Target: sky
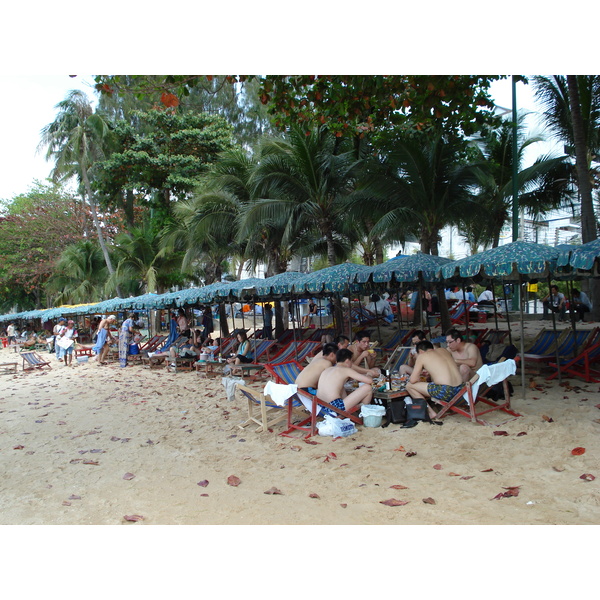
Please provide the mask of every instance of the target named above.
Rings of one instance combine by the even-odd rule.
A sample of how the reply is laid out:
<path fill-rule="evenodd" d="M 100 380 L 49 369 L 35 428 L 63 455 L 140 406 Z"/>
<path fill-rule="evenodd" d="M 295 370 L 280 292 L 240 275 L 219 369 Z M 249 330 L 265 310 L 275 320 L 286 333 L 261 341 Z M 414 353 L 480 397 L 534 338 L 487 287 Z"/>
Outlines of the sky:
<path fill-rule="evenodd" d="M 93 76 L 78 76 L 71 78 L 68 74 L 58 75 L 33 75 L 18 74 L 16 75 L 0 75 L 0 90 L 5 90 L 0 95 L 0 127 L 3 142 L 0 146 L 0 165 L 2 165 L 2 177 L 0 177 L 0 199 L 9 200 L 17 195 L 26 193 L 36 179 L 42 181 L 49 177 L 53 163 L 45 161 L 44 152 L 37 152 L 42 128 L 53 121 L 56 115 L 55 107 L 71 89 L 79 89 L 87 93 L 91 100 L 94 100 Z M 512 96 L 510 80 L 493 83 L 493 98 L 500 107 L 512 108 Z M 535 109 L 531 86 L 520 83 L 517 86 L 517 104 L 520 108 Z M 19 114 L 15 116 L 15 97 L 19 97 Z M 538 153 L 534 147 L 533 152 Z"/>

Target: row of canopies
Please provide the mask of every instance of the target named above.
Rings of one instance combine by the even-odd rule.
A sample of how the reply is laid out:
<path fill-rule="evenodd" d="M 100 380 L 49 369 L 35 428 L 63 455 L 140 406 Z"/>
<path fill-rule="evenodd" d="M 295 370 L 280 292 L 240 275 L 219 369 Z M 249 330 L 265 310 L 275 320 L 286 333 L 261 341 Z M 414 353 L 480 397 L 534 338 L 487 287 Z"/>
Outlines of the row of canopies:
<path fill-rule="evenodd" d="M 454 261 L 448 258 L 419 253 L 398 256 L 378 265 L 373 266 L 345 263 L 310 273 L 286 272 L 265 279 L 250 278 L 232 282 L 218 282 L 205 286 L 161 294 L 150 293 L 135 297 L 110 299 L 96 303 L 27 311 L 0 315 L 0 321 L 41 319 L 45 321 L 55 319 L 61 316 L 103 314 L 125 311 L 152 310 L 246 300 L 288 299 L 298 297 L 367 293 L 379 290 L 396 289 L 400 286 L 444 282 L 452 285 L 466 280 L 480 283 L 531 281 L 554 279 L 576 279 L 599 276 L 600 239 L 580 246 L 566 245 L 555 247 L 523 241 L 518 241 L 491 249 L 466 258 Z"/>

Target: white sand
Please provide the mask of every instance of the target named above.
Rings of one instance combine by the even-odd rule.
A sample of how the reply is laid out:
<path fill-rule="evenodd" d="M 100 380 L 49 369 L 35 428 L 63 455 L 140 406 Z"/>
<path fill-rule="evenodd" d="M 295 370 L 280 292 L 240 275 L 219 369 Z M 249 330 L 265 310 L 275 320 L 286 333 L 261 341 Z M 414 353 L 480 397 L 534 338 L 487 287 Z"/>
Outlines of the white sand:
<path fill-rule="evenodd" d="M 52 360 L 52 370 L 2 376 L 0 400 L 0 466 L 3 475 L 0 486 L 0 524 L 265 524 L 592 524 L 600 522 L 599 417 L 600 385 L 571 379 L 564 386 L 535 377 L 539 389 L 529 389 L 523 401 L 519 375 L 512 379 L 515 389 L 513 408 L 523 416 L 498 427 L 510 435 L 494 436 L 494 428 L 476 425 L 457 415 L 446 417 L 443 428 L 423 423 L 412 429 L 361 427 L 354 437 L 339 439 L 315 437 L 315 445 L 277 435 L 285 426 L 276 426 L 274 432 L 257 434 L 251 427 L 241 431 L 237 426 L 245 417 L 245 403 L 240 397 L 228 403 L 219 378 L 207 380 L 196 373 L 173 373 L 136 366 L 121 370 L 117 364 L 101 367 L 91 363 L 69 368 L 58 364 L 54 355 L 41 353 Z M 519 496 L 491 500 L 513 486 L 519 486 Z M 12 350 L 2 349 L 0 363 L 17 357 Z M 380 503 L 393 497 L 408 504 L 392 507 Z M 527 323 L 527 337 L 534 335 L 542 323 Z M 488 420 L 500 424 L 508 415 L 496 412 Z M 124 515 L 142 515 L 140 523 L 126 523 Z M 226 483 L 231 474 L 242 482 L 237 488 Z M 572 456 L 572 448 L 585 447 L 585 455 Z M 579 476 L 590 473 L 598 479 L 584 482 Z M 282 494 L 264 494 L 275 486 Z M 431 497 L 436 504 L 422 502 Z"/>

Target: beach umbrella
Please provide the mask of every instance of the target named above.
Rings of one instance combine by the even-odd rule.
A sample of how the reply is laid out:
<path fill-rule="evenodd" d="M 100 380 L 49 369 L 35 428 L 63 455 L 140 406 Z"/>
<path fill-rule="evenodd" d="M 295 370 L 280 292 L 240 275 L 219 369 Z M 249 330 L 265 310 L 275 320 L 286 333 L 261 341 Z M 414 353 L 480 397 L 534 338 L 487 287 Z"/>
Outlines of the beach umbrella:
<path fill-rule="evenodd" d="M 449 258 L 418 252 L 414 254 L 398 256 L 378 265 L 370 267 L 356 275 L 356 283 L 366 283 L 370 280 L 374 283 L 418 283 L 420 279 L 423 282 L 436 282 L 441 280 L 439 273 L 441 267 L 452 262 Z"/>
<path fill-rule="evenodd" d="M 445 279 L 460 278 L 478 278 L 501 282 L 517 282 L 521 288 L 523 281 L 546 279 L 550 280 L 556 271 L 560 251 L 550 246 L 517 240 L 511 243 L 484 251 L 456 262 L 441 267 L 441 274 Z M 524 399 L 526 394 L 525 378 L 523 311 L 523 294 L 519 294 L 521 300 L 519 304 L 521 337 L 521 368 L 523 392 Z M 553 326 L 556 333 L 555 314 L 552 312 Z"/>
<path fill-rule="evenodd" d="M 599 268 L 600 256 L 600 238 L 576 247 L 570 251 L 568 263 L 572 268 L 576 269 L 578 274 L 586 274 L 595 277 L 600 276 Z M 564 253 L 561 257 L 561 263 L 564 259 Z"/>
<path fill-rule="evenodd" d="M 341 264 L 325 268 L 306 275 L 294 283 L 292 287 L 294 293 L 299 294 L 317 294 L 322 293 L 353 292 L 357 292 L 361 290 L 362 286 L 356 284 L 354 280 L 359 273 L 369 271 L 370 267 L 353 263 L 346 262 Z"/>
<path fill-rule="evenodd" d="M 270 298 L 276 296 L 284 296 L 291 293 L 293 284 L 297 282 L 307 275 L 302 273 L 293 271 L 287 271 L 262 280 L 257 284 L 250 286 L 244 287 L 243 292 L 252 295 L 263 298 Z"/>

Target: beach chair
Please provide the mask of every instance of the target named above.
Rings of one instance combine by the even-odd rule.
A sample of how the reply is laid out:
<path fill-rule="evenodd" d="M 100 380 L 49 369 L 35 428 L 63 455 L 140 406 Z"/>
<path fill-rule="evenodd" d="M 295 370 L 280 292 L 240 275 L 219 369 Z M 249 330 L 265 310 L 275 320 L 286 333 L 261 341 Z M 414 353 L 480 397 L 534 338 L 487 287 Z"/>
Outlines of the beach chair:
<path fill-rule="evenodd" d="M 570 360 L 566 359 L 558 363 L 550 361 L 547 365 L 557 370 L 545 379 L 551 380 L 557 377 L 559 372 L 564 376 L 578 377 L 583 379 L 589 383 L 600 383 L 600 370 L 592 367 L 600 361 L 600 339 L 597 334 L 592 344 L 582 351 L 575 357 Z"/>
<path fill-rule="evenodd" d="M 525 354 L 536 355 L 548 354 L 554 351 L 557 343 L 561 343 L 562 339 L 567 335 L 567 330 L 558 331 L 542 329 L 533 341 L 530 347 L 525 350 Z"/>
<path fill-rule="evenodd" d="M 300 362 L 310 354 L 315 352 L 317 348 L 321 346 L 320 342 L 304 341 L 298 342 L 291 342 L 276 355 L 272 358 L 271 362 L 276 363 L 286 362 L 293 360 Z"/>
<path fill-rule="evenodd" d="M 241 384 L 237 384 L 236 389 L 247 399 L 248 407 L 248 415 L 246 420 L 237 426 L 242 430 L 249 425 L 254 424 L 259 425 L 255 431 L 257 433 L 269 431 L 275 425 L 288 419 L 288 407 L 292 409 L 297 408 L 303 408 L 303 405 L 296 399 L 291 398 L 282 406 L 275 403 L 268 394 L 266 395 L 257 390 Z"/>
<path fill-rule="evenodd" d="M 580 330 L 575 332 L 571 330 L 565 330 L 564 336 L 561 336 L 557 347 L 555 351 L 542 354 L 536 354 L 524 353 L 526 365 L 529 362 L 548 363 L 553 360 L 556 361 L 557 355 L 559 360 L 568 360 L 584 350 L 589 346 L 590 341 L 594 339 L 598 332 L 598 328 L 591 330 Z"/>
<path fill-rule="evenodd" d="M 22 357 L 23 361 L 23 371 L 29 371 L 37 369 L 42 369 L 45 367 L 52 368 L 50 362 L 43 360 L 41 356 L 36 352 L 30 351 L 28 352 L 22 352 L 20 356 Z"/>
<path fill-rule="evenodd" d="M 265 365 L 265 368 L 269 374 L 273 377 L 275 383 L 282 384 L 294 384 L 298 376 L 303 368 L 299 362 L 292 360 L 292 361 L 281 363 L 270 363 Z"/>
<path fill-rule="evenodd" d="M 385 370 L 390 370 L 391 372 L 395 372 L 399 371 L 401 365 L 407 364 L 412 348 L 411 346 L 403 346 L 405 347 L 398 346 L 394 352 L 389 358 L 387 362 L 384 367 Z"/>
<path fill-rule="evenodd" d="M 242 376 L 249 377 L 249 381 L 253 382 L 262 377 L 267 363 L 259 363 L 260 360 L 264 355 L 268 355 L 272 347 L 276 342 L 273 340 L 254 340 L 254 357 L 252 363 L 241 363 L 240 365 L 232 366 L 232 370 L 240 372 Z"/>
<path fill-rule="evenodd" d="M 394 351 L 397 346 L 405 346 L 408 341 L 412 338 L 416 329 L 412 328 L 413 329 L 400 329 L 396 331 L 393 335 L 386 343 L 375 350 L 381 350 L 383 353 L 390 354 Z"/>
<path fill-rule="evenodd" d="M 431 400 L 442 405 L 442 409 L 436 414 L 435 419 L 440 419 L 450 412 L 467 417 L 474 423 L 489 426 L 497 426 L 522 416 L 511 409 L 510 402 L 511 398 L 508 377 L 516 373 L 516 364 L 514 360 L 510 359 L 499 364 L 485 365 L 480 368 L 474 376 L 462 386 L 461 390 L 449 401 Z M 513 417 L 498 424 L 491 424 L 480 417 L 493 411 L 501 411 Z M 495 400 L 491 395 L 492 386 L 502 382 L 504 399 Z M 484 384 L 487 386 L 482 392 L 479 387 Z M 478 410 L 479 406 L 483 409 Z"/>
<path fill-rule="evenodd" d="M 490 329 L 484 335 L 480 342 L 480 345 L 486 342 L 492 344 L 500 344 L 504 342 L 508 336 L 509 332 L 508 330 L 504 330 Z"/>

